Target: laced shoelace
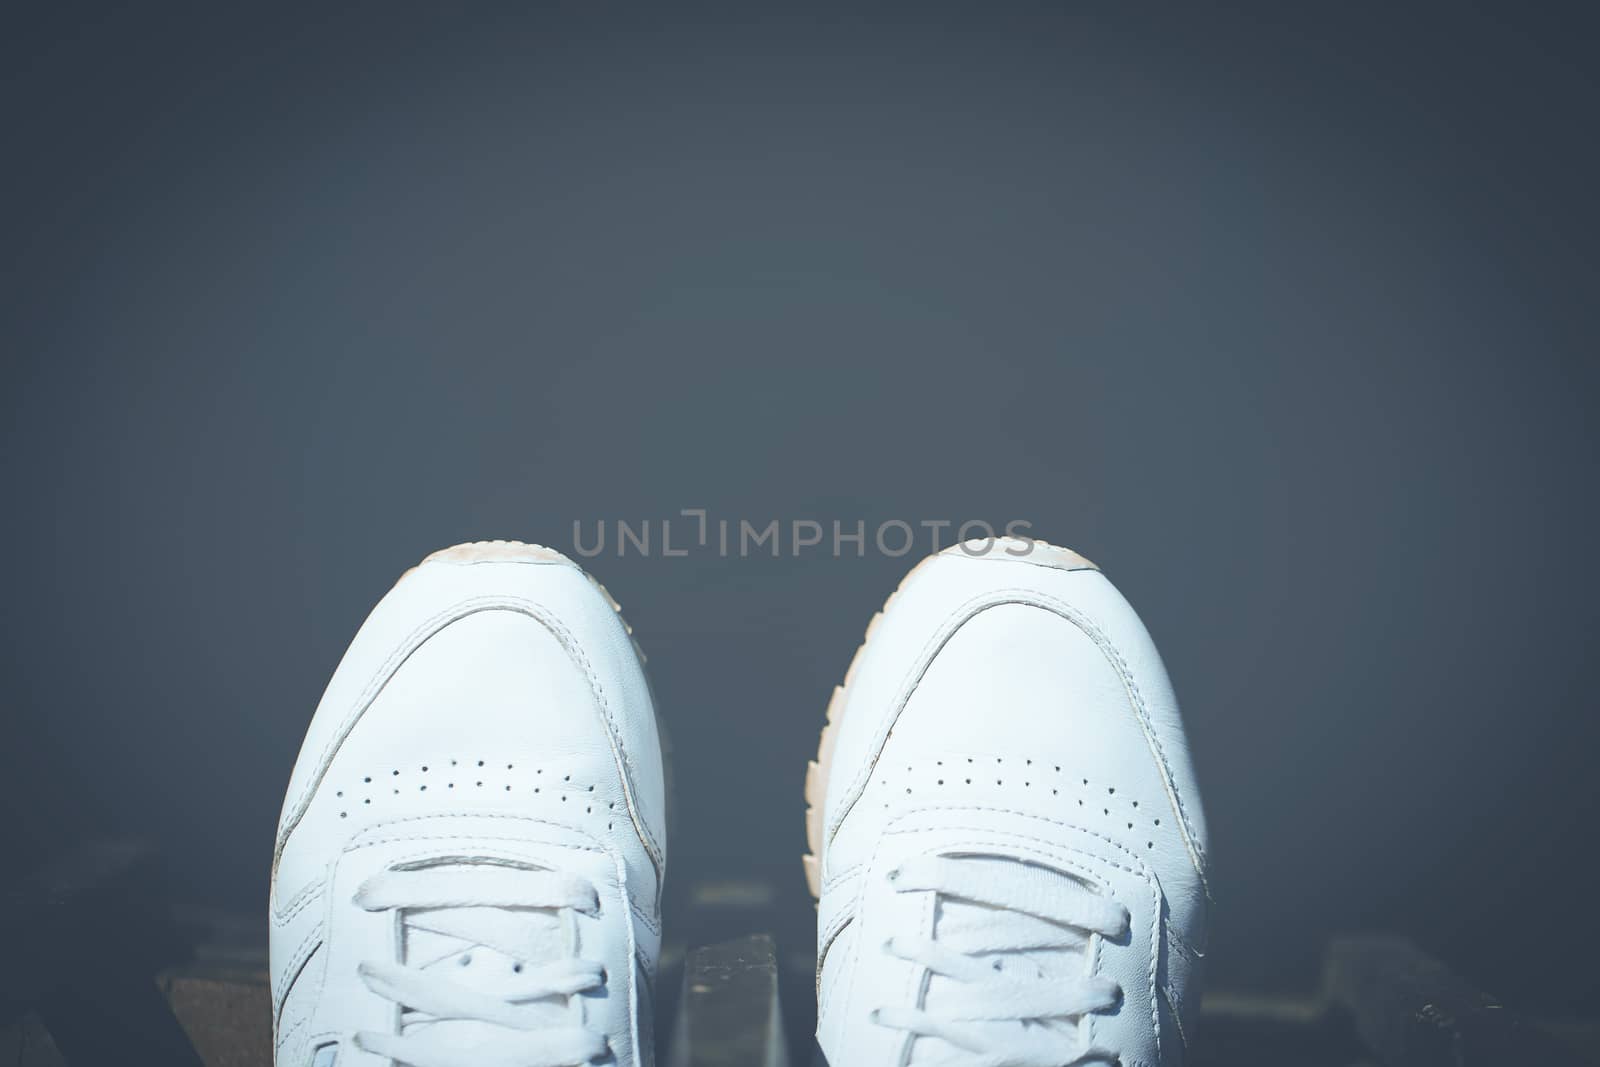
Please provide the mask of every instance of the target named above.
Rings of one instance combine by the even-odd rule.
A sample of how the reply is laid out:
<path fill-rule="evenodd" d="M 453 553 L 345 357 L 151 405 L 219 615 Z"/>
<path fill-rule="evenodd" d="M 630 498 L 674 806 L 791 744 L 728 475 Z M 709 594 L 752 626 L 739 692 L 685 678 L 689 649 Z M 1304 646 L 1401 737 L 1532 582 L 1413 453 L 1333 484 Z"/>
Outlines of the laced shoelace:
<path fill-rule="evenodd" d="M 893 937 L 883 946 L 886 952 L 960 985 L 960 996 L 941 996 L 938 1008 L 883 1007 L 871 1013 L 876 1024 L 944 1042 L 958 1051 L 940 1067 L 1054 1067 L 1090 1062 L 1117 1064 L 1114 1052 L 1079 1045 L 1076 1023 L 1084 1014 L 1116 1008 L 1122 996 L 1118 984 L 1099 975 L 1049 976 L 1030 966 L 1003 967 L 1007 955 L 1084 949 L 1090 933 L 1118 939 L 1129 931 L 1130 914 L 1123 905 L 1057 873 L 1014 861 L 1002 861 L 1009 869 L 1001 877 L 989 866 L 961 856 L 923 856 L 906 861 L 888 875 L 896 893 L 934 892 L 943 906 L 956 901 L 968 906 L 962 919 L 939 923 L 932 938 Z"/>
<path fill-rule="evenodd" d="M 400 1033 L 360 1032 L 354 1037 L 359 1048 L 411 1067 L 577 1067 L 608 1054 L 606 1037 L 571 1023 L 563 999 L 604 986 L 607 976 L 601 964 L 573 958 L 564 948 L 563 913 L 599 914 L 601 904 L 593 884 L 579 877 L 555 871 L 482 864 L 381 872 L 360 885 L 353 902 L 367 911 L 398 911 L 409 942 L 416 933 L 441 935 L 449 949 L 432 960 L 360 963 L 359 974 L 369 990 L 401 1007 Z M 469 964 L 473 949 L 490 949 L 516 961 L 490 991 L 455 980 L 430 963 L 453 956 Z M 465 1042 L 447 1025 L 456 1020 L 492 1024 L 490 1035 Z"/>

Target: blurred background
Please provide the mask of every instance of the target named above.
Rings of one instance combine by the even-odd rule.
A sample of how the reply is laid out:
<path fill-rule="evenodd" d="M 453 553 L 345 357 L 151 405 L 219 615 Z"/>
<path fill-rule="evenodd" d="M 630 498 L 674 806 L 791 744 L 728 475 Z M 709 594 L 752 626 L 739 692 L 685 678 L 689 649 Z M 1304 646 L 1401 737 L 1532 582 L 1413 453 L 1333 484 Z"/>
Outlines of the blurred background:
<path fill-rule="evenodd" d="M 1508 1000 L 1552 1013 L 1593 1008 L 1597 716 L 1596 599 L 1597 86 L 1592 27 L 1579 9 L 1419 10 L 975 5 L 878 17 L 836 11 L 352 5 L 249 13 L 213 6 L 12 11 L 0 39 L 4 548 L 0 847 L 19 866 L 92 835 L 144 836 L 168 852 L 183 902 L 262 915 L 275 821 L 303 729 L 349 637 L 399 573 L 435 547 L 503 536 L 571 549 L 574 523 L 658 521 L 695 506 L 736 522 L 1015 520 L 1096 560 L 1137 606 L 1160 644 L 1183 700 L 1216 856 L 1213 981 L 1240 989 L 1307 986 L 1332 930 L 1400 930 Z M 774 892 L 781 949 L 811 950 L 800 787 L 827 701 L 872 615 L 913 560 L 866 555 L 590 559 L 637 631 L 678 753 L 673 881 L 752 879 Z"/>

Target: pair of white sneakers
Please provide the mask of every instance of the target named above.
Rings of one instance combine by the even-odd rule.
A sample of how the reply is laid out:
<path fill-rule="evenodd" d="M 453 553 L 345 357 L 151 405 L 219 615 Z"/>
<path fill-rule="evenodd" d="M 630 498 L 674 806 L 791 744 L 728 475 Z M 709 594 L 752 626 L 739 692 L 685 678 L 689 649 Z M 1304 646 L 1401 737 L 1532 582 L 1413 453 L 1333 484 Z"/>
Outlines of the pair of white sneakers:
<path fill-rule="evenodd" d="M 897 1064 L 1168 1067 L 1181 1064 L 1196 1005 L 1208 899 L 1204 824 L 1174 696 L 1152 642 L 1130 607 L 1090 562 L 1042 542 L 1004 541 L 951 548 L 918 566 L 882 610 L 831 703 L 818 757 L 806 775 L 807 878 L 818 899 L 818 1038 L 833 1067 Z M 652 1064 L 652 987 L 661 939 L 660 898 L 666 858 L 664 771 L 655 712 L 638 651 L 607 592 L 555 550 L 490 541 L 442 550 L 402 577 L 358 632 L 319 704 L 292 776 L 275 843 L 270 911 L 276 1067 L 549 1067 Z"/>

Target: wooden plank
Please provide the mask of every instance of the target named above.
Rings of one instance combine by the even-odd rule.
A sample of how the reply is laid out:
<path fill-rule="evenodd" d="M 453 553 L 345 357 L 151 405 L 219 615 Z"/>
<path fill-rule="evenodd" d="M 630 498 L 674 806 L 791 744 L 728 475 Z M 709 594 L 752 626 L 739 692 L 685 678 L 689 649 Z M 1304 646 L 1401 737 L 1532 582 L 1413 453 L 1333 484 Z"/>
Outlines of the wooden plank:
<path fill-rule="evenodd" d="M 771 935 L 754 934 L 690 951 L 686 962 L 682 997 L 668 1062 L 671 1067 L 787 1067 L 787 1052 L 779 1008 L 777 952 Z"/>
<path fill-rule="evenodd" d="M 155 981 L 156 970 L 188 957 L 189 946 L 173 924 L 167 909 L 161 863 L 153 851 L 134 842 L 94 842 L 70 850 L 7 888 L 0 911 L 0 943 L 7 945 L 7 967 L 0 971 L 0 1019 L 15 1020 L 31 1009 L 51 1035 L 55 1052 L 73 1067 L 97 1067 L 101 1064 L 147 1063 L 178 1067 L 202 1067 L 200 1059 Z"/>
<path fill-rule="evenodd" d="M 207 967 L 186 969 L 161 976 L 161 983 L 173 1011 L 207 1067 L 272 1067 L 273 1057 L 271 991 L 264 971 L 255 975 L 234 969 L 220 970 Z"/>

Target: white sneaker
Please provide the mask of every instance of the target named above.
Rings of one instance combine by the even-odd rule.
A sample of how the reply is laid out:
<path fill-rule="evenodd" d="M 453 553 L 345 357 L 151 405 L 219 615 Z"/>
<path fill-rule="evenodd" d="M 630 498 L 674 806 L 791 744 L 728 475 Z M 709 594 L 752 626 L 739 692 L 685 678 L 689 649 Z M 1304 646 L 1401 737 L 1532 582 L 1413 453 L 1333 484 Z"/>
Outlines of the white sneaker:
<path fill-rule="evenodd" d="M 561 554 L 532 545 L 490 541 L 440 551 L 406 574 L 373 611 L 340 663 L 312 720 L 291 780 L 277 835 L 269 906 L 276 1067 L 376 1067 L 394 1062 L 426 1067 L 652 1063 L 651 986 L 660 943 L 659 893 L 665 860 L 663 765 L 652 701 L 635 647 L 606 592 Z"/>
<path fill-rule="evenodd" d="M 1036 1067 L 1089 1063 L 1174 1067 L 1185 1062 L 1185 1032 L 1195 1017 L 1208 902 L 1204 822 L 1174 696 L 1157 652 L 1135 613 L 1092 564 L 1066 549 L 1002 540 L 980 557 L 981 542 L 949 549 L 917 567 L 877 617 L 829 708 L 819 756 L 808 772 L 808 877 L 818 903 L 818 1039 L 833 1067 L 929 1064 Z"/>

